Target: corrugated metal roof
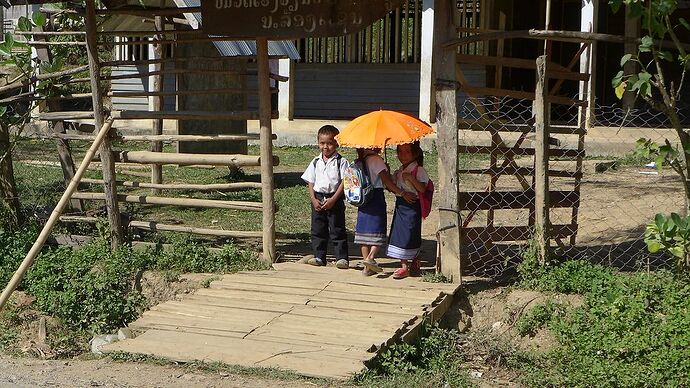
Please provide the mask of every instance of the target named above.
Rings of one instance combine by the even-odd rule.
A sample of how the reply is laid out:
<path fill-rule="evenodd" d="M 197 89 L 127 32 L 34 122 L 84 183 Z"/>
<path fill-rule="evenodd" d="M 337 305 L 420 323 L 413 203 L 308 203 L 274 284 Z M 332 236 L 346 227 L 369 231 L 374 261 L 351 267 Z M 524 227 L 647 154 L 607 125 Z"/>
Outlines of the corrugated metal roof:
<path fill-rule="evenodd" d="M 256 41 L 222 41 L 220 42 L 214 42 L 214 44 L 223 56 L 256 55 Z M 287 56 L 292 59 L 297 60 L 301 58 L 292 41 L 269 41 L 269 56 Z M 197 7 L 201 6 L 201 0 L 176 0 L 175 3 L 182 3 L 188 7 Z M 197 25 L 202 24 L 202 17 L 201 13 L 193 13 Z"/>
<path fill-rule="evenodd" d="M 126 15 L 112 15 L 100 28 L 111 31 L 132 31 L 130 30 L 142 31 L 153 30 L 153 23 L 142 23 L 141 17 Z M 223 56 L 231 56 L 256 55 L 256 41 L 239 40 L 241 41 L 223 41 L 213 42 L 219 53 Z M 285 56 L 295 60 L 300 60 L 300 55 L 292 41 L 269 41 L 269 56 Z M 200 0 L 166 0 L 165 7 L 196 7 L 200 6 Z M 193 28 L 198 28 L 202 21 L 202 17 L 200 13 L 193 14 L 185 14 L 185 16 Z M 138 5 L 159 6 L 159 0 L 128 0 L 129 5 L 137 6 Z"/>

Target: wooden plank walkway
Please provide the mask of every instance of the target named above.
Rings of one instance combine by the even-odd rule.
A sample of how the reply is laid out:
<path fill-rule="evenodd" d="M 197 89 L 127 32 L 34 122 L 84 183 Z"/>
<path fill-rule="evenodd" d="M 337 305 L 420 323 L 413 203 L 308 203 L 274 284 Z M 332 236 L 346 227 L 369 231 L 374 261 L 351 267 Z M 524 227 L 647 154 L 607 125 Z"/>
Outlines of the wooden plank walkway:
<path fill-rule="evenodd" d="M 153 308 L 129 326 L 144 333 L 134 339 L 118 342 L 105 347 L 104 351 L 119 351 L 152 355 L 180 361 L 214 361 L 251 367 L 276 367 L 309 376 L 347 378 L 360 371 L 380 351 L 397 340 L 413 340 L 424 318 L 438 321 L 448 308 L 459 285 L 426 283 L 417 278 L 394 280 L 387 274 L 369 278 L 363 277 L 360 271 L 311 266 L 293 263 L 274 264 L 275 271 L 245 272 L 225 276 L 179 301 L 168 301 Z"/>

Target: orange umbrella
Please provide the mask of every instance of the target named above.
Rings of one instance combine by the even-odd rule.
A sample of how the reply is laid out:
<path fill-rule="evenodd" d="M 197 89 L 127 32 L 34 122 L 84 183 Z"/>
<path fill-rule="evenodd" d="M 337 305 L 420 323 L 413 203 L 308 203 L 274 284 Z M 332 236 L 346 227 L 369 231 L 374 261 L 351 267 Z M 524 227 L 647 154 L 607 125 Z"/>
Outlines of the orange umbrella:
<path fill-rule="evenodd" d="M 335 138 L 341 146 L 359 148 L 384 148 L 388 145 L 394 145 L 411 143 L 426 135 L 433 133 L 433 129 L 427 124 L 420 120 L 409 115 L 393 111 L 383 110 L 379 110 L 358 117 L 349 123 Z"/>

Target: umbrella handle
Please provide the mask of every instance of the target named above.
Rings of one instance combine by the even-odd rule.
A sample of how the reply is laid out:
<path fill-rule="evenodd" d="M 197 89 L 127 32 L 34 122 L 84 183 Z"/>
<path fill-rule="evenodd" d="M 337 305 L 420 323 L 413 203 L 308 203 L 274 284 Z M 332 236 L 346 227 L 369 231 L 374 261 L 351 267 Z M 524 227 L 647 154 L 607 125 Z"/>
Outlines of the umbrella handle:
<path fill-rule="evenodd" d="M 391 138 L 386 138 L 384 141 L 383 150 L 384 148 L 384 161 L 388 166 L 387 159 L 387 144 L 390 139 L 391 141 Z"/>

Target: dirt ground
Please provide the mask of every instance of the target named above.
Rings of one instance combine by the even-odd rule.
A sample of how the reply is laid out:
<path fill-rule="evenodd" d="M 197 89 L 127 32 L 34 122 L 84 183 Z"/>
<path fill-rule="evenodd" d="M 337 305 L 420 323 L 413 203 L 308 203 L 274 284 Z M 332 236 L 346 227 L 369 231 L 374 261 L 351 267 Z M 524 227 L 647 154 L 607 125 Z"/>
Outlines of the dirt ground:
<path fill-rule="evenodd" d="M 176 388 L 201 387 L 266 387 L 291 388 L 314 387 L 315 383 L 300 380 L 292 381 L 253 376 L 249 376 L 226 373 L 196 371 L 192 372 L 182 367 L 164 366 L 142 363 L 116 362 L 106 359 L 84 361 L 80 360 L 43 360 L 24 358 L 13 358 L 0 355 L 0 386 L 10 388 L 49 387 L 164 387 Z"/>

